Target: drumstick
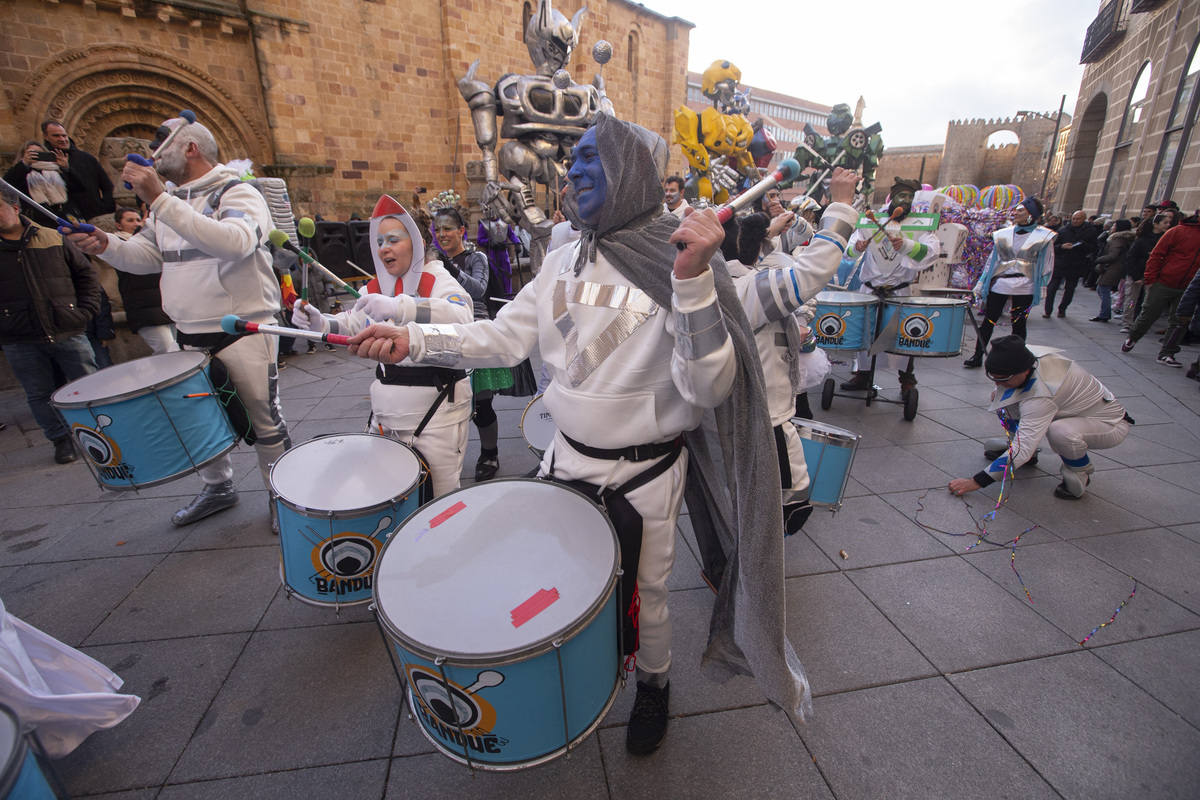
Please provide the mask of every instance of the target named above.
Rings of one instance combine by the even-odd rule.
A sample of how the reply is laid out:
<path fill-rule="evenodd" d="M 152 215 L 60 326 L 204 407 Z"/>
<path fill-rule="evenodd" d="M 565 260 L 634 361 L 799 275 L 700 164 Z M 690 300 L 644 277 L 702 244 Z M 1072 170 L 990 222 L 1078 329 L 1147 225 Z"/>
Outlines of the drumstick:
<path fill-rule="evenodd" d="M 58 216 L 31 199 L 31 198 L 3 179 L 0 179 L 0 184 L 14 192 L 25 202 L 51 219 L 55 220 L 56 224 L 60 227 L 72 229 L 77 232 L 88 233 L 95 231 L 95 226 L 83 222 L 73 223 Z"/>
<path fill-rule="evenodd" d="M 770 175 L 765 177 L 747 190 L 716 210 L 719 221 L 723 224 L 733 217 L 736 212 L 759 198 L 782 181 L 798 177 L 800 173 L 800 165 L 795 159 L 789 158 L 781 162 L 778 169 Z M 677 249 L 682 250 L 686 249 L 686 242 L 676 242 Z"/>
<path fill-rule="evenodd" d="M 877 219 L 873 211 L 868 209 L 865 213 L 866 217 L 875 224 L 884 235 L 890 238 L 891 234 L 887 230 Z M 903 208 L 895 208 L 892 212 L 888 220 L 890 222 L 895 219 L 903 213 Z"/>
<path fill-rule="evenodd" d="M 192 110 L 184 109 L 179 115 L 184 121 L 173 129 L 155 149 L 152 155 L 165 151 L 166 146 L 171 143 L 180 130 L 188 125 L 196 122 L 196 115 Z M 153 158 L 147 159 L 137 154 L 132 153 L 126 156 L 127 160 L 142 166 L 153 166 Z M 124 186 L 127 190 L 133 188 L 129 182 L 124 182 Z"/>
<path fill-rule="evenodd" d="M 323 333 L 269 324 L 262 324 L 250 322 L 234 315 L 227 315 L 222 319 L 221 326 L 223 331 L 229 334 L 248 333 L 263 333 L 345 346 L 349 344 L 350 336 L 328 333 Z"/>
<path fill-rule="evenodd" d="M 315 234 L 315 222 L 310 218 L 304 217 L 299 220 L 298 227 L 298 234 L 307 239 L 311 239 Z M 300 298 L 303 304 L 307 304 L 308 298 L 308 286 L 309 270 L 307 266 L 302 264 L 302 285 Z"/>
<path fill-rule="evenodd" d="M 306 263 L 316 267 L 337 284 L 357 299 L 362 296 L 355 289 L 314 258 L 293 245 L 285 232 L 278 229 L 271 231 L 268 237 L 271 243 L 278 247 L 282 247 L 295 253 Z"/>

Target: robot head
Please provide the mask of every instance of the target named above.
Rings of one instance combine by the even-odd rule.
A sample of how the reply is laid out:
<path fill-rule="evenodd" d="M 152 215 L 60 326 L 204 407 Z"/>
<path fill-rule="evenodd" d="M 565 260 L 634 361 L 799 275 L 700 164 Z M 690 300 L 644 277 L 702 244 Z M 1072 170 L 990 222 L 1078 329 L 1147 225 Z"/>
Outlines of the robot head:
<path fill-rule="evenodd" d="M 741 79 L 741 71 L 729 61 L 719 60 L 714 62 L 702 73 L 702 83 L 701 87 L 703 95 L 712 101 L 724 113 L 740 113 L 738 112 L 725 112 L 724 108 L 730 106 L 734 101 L 738 84 Z"/>
<path fill-rule="evenodd" d="M 572 20 L 568 20 L 564 15 L 551 7 L 550 0 L 539 0 L 537 12 L 530 18 L 524 37 L 530 56 L 539 74 L 550 76 L 566 65 L 574 48 L 578 45 L 578 31 L 579 25 L 586 10 L 586 6 L 580 7 Z"/>
<path fill-rule="evenodd" d="M 850 129 L 853 119 L 853 115 L 849 106 L 843 103 L 835 105 L 831 110 L 827 122 L 827 127 L 830 133 L 835 136 L 840 136 L 846 133 Z"/>

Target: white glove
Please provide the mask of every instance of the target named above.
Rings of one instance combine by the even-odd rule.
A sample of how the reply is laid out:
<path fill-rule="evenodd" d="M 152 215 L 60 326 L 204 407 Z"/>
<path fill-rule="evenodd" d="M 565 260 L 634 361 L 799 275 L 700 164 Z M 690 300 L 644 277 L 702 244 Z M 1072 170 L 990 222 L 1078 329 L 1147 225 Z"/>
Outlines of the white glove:
<path fill-rule="evenodd" d="M 306 303 L 296 302 L 293 309 L 292 322 L 297 328 L 322 333 L 328 333 L 331 329 L 328 321 L 316 306 Z"/>
<path fill-rule="evenodd" d="M 356 313 L 362 310 L 371 321 L 378 322 L 388 319 L 399 322 L 399 305 L 396 299 L 379 294 L 372 293 L 362 295 L 357 301 L 353 309 Z"/>

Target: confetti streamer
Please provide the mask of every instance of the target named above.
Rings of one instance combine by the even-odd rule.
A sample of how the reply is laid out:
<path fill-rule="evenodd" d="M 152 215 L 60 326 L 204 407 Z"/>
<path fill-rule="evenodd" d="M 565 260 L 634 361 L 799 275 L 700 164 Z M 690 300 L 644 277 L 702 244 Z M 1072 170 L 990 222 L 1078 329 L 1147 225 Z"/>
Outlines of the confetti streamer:
<path fill-rule="evenodd" d="M 1133 589 L 1128 598 L 1121 603 L 1108 621 L 1103 623 L 1091 631 L 1085 638 L 1078 643 L 1082 646 L 1095 634 L 1102 628 L 1114 622 L 1118 614 L 1125 605 L 1134 598 L 1137 586 L 1136 579 L 1133 579 L 1132 576 L 1128 576 L 1130 580 L 1134 581 Z"/>

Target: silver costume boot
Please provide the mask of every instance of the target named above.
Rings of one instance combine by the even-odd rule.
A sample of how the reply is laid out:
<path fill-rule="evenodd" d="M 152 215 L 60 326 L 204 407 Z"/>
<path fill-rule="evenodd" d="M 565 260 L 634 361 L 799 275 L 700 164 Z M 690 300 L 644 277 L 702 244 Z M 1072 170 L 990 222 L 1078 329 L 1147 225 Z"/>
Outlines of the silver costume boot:
<path fill-rule="evenodd" d="M 1063 481 L 1054 491 L 1055 496 L 1064 499 L 1078 499 L 1083 496 L 1090 481 L 1089 475 L 1094 472 L 1094 465 L 1089 463 L 1082 468 L 1074 468 L 1064 464 L 1060 468 L 1060 475 Z"/>
<path fill-rule="evenodd" d="M 181 526 L 191 524 L 219 511 L 235 505 L 238 500 L 238 492 L 234 487 L 231 479 L 218 484 L 206 484 L 197 496 L 185 507 L 176 512 L 172 517 L 172 522 L 176 525 Z"/>

